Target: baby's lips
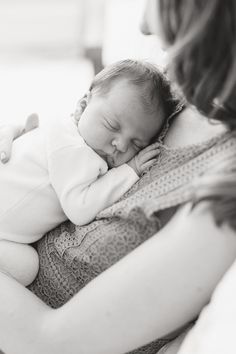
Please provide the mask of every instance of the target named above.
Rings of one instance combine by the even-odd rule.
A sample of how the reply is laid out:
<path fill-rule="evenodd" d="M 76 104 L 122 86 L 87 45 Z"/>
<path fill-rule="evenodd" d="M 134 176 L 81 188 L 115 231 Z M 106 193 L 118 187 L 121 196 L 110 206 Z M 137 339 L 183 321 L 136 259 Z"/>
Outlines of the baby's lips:
<path fill-rule="evenodd" d="M 110 156 L 106 156 L 106 161 L 109 167 L 111 168 L 115 167 L 115 163 L 114 158 Z"/>

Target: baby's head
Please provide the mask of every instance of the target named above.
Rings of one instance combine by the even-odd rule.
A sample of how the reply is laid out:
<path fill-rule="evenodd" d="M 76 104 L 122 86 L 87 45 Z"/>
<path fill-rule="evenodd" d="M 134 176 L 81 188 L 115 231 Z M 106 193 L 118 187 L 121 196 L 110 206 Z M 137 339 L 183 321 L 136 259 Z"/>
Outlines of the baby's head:
<path fill-rule="evenodd" d="M 140 150 L 148 145 L 155 138 L 162 128 L 164 123 L 173 111 L 173 97 L 170 85 L 164 74 L 154 65 L 144 61 L 130 60 L 123 60 L 107 67 L 95 76 L 87 95 L 79 101 L 79 106 L 81 114 L 78 123 L 78 128 L 81 135 L 87 144 L 97 152 L 108 163 L 109 167 L 113 167 L 118 166 L 130 160 Z"/>

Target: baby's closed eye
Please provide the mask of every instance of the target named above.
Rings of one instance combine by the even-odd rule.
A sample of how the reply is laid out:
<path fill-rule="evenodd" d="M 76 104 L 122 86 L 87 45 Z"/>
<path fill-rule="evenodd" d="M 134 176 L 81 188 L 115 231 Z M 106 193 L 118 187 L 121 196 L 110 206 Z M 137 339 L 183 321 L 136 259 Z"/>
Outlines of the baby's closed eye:
<path fill-rule="evenodd" d="M 120 126 L 119 125 L 109 121 L 110 120 L 105 119 L 105 127 L 112 131 L 118 131 L 120 130 Z"/>

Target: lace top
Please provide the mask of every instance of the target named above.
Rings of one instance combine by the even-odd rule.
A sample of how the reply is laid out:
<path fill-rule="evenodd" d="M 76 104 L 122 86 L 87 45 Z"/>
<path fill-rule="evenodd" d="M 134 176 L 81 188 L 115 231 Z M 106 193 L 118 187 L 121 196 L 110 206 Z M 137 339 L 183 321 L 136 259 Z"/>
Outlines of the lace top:
<path fill-rule="evenodd" d="M 236 139 L 231 133 L 224 133 L 201 144 L 193 145 L 182 148 L 170 148 L 160 143 L 160 153 L 155 163 L 125 195 L 117 203 L 101 212 L 93 222 L 83 227 L 77 227 L 69 222 L 64 223 L 49 233 L 37 243 L 40 261 L 40 268 L 37 278 L 30 287 L 33 292 L 49 305 L 55 308 L 60 306 L 68 300 L 91 280 L 150 237 L 154 235 L 162 226 L 162 221 L 159 211 L 177 206 L 191 200 L 194 190 L 194 181 L 202 175 L 207 173 L 213 167 L 236 151 Z M 159 341 L 139 349 L 133 353 L 156 353 L 158 349 L 164 342 Z"/>

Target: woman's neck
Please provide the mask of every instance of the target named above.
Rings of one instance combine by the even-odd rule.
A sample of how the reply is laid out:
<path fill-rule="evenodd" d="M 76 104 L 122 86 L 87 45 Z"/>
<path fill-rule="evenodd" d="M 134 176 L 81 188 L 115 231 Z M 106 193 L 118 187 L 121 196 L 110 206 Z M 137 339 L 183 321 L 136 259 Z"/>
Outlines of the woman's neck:
<path fill-rule="evenodd" d="M 196 144 L 206 141 L 210 139 L 215 136 L 227 131 L 227 128 L 221 123 L 216 122 L 212 122 L 208 119 L 202 115 L 193 108 L 188 107 L 175 117 L 172 123 L 164 140 L 165 144 L 171 147 L 183 147 L 187 145 Z"/>

